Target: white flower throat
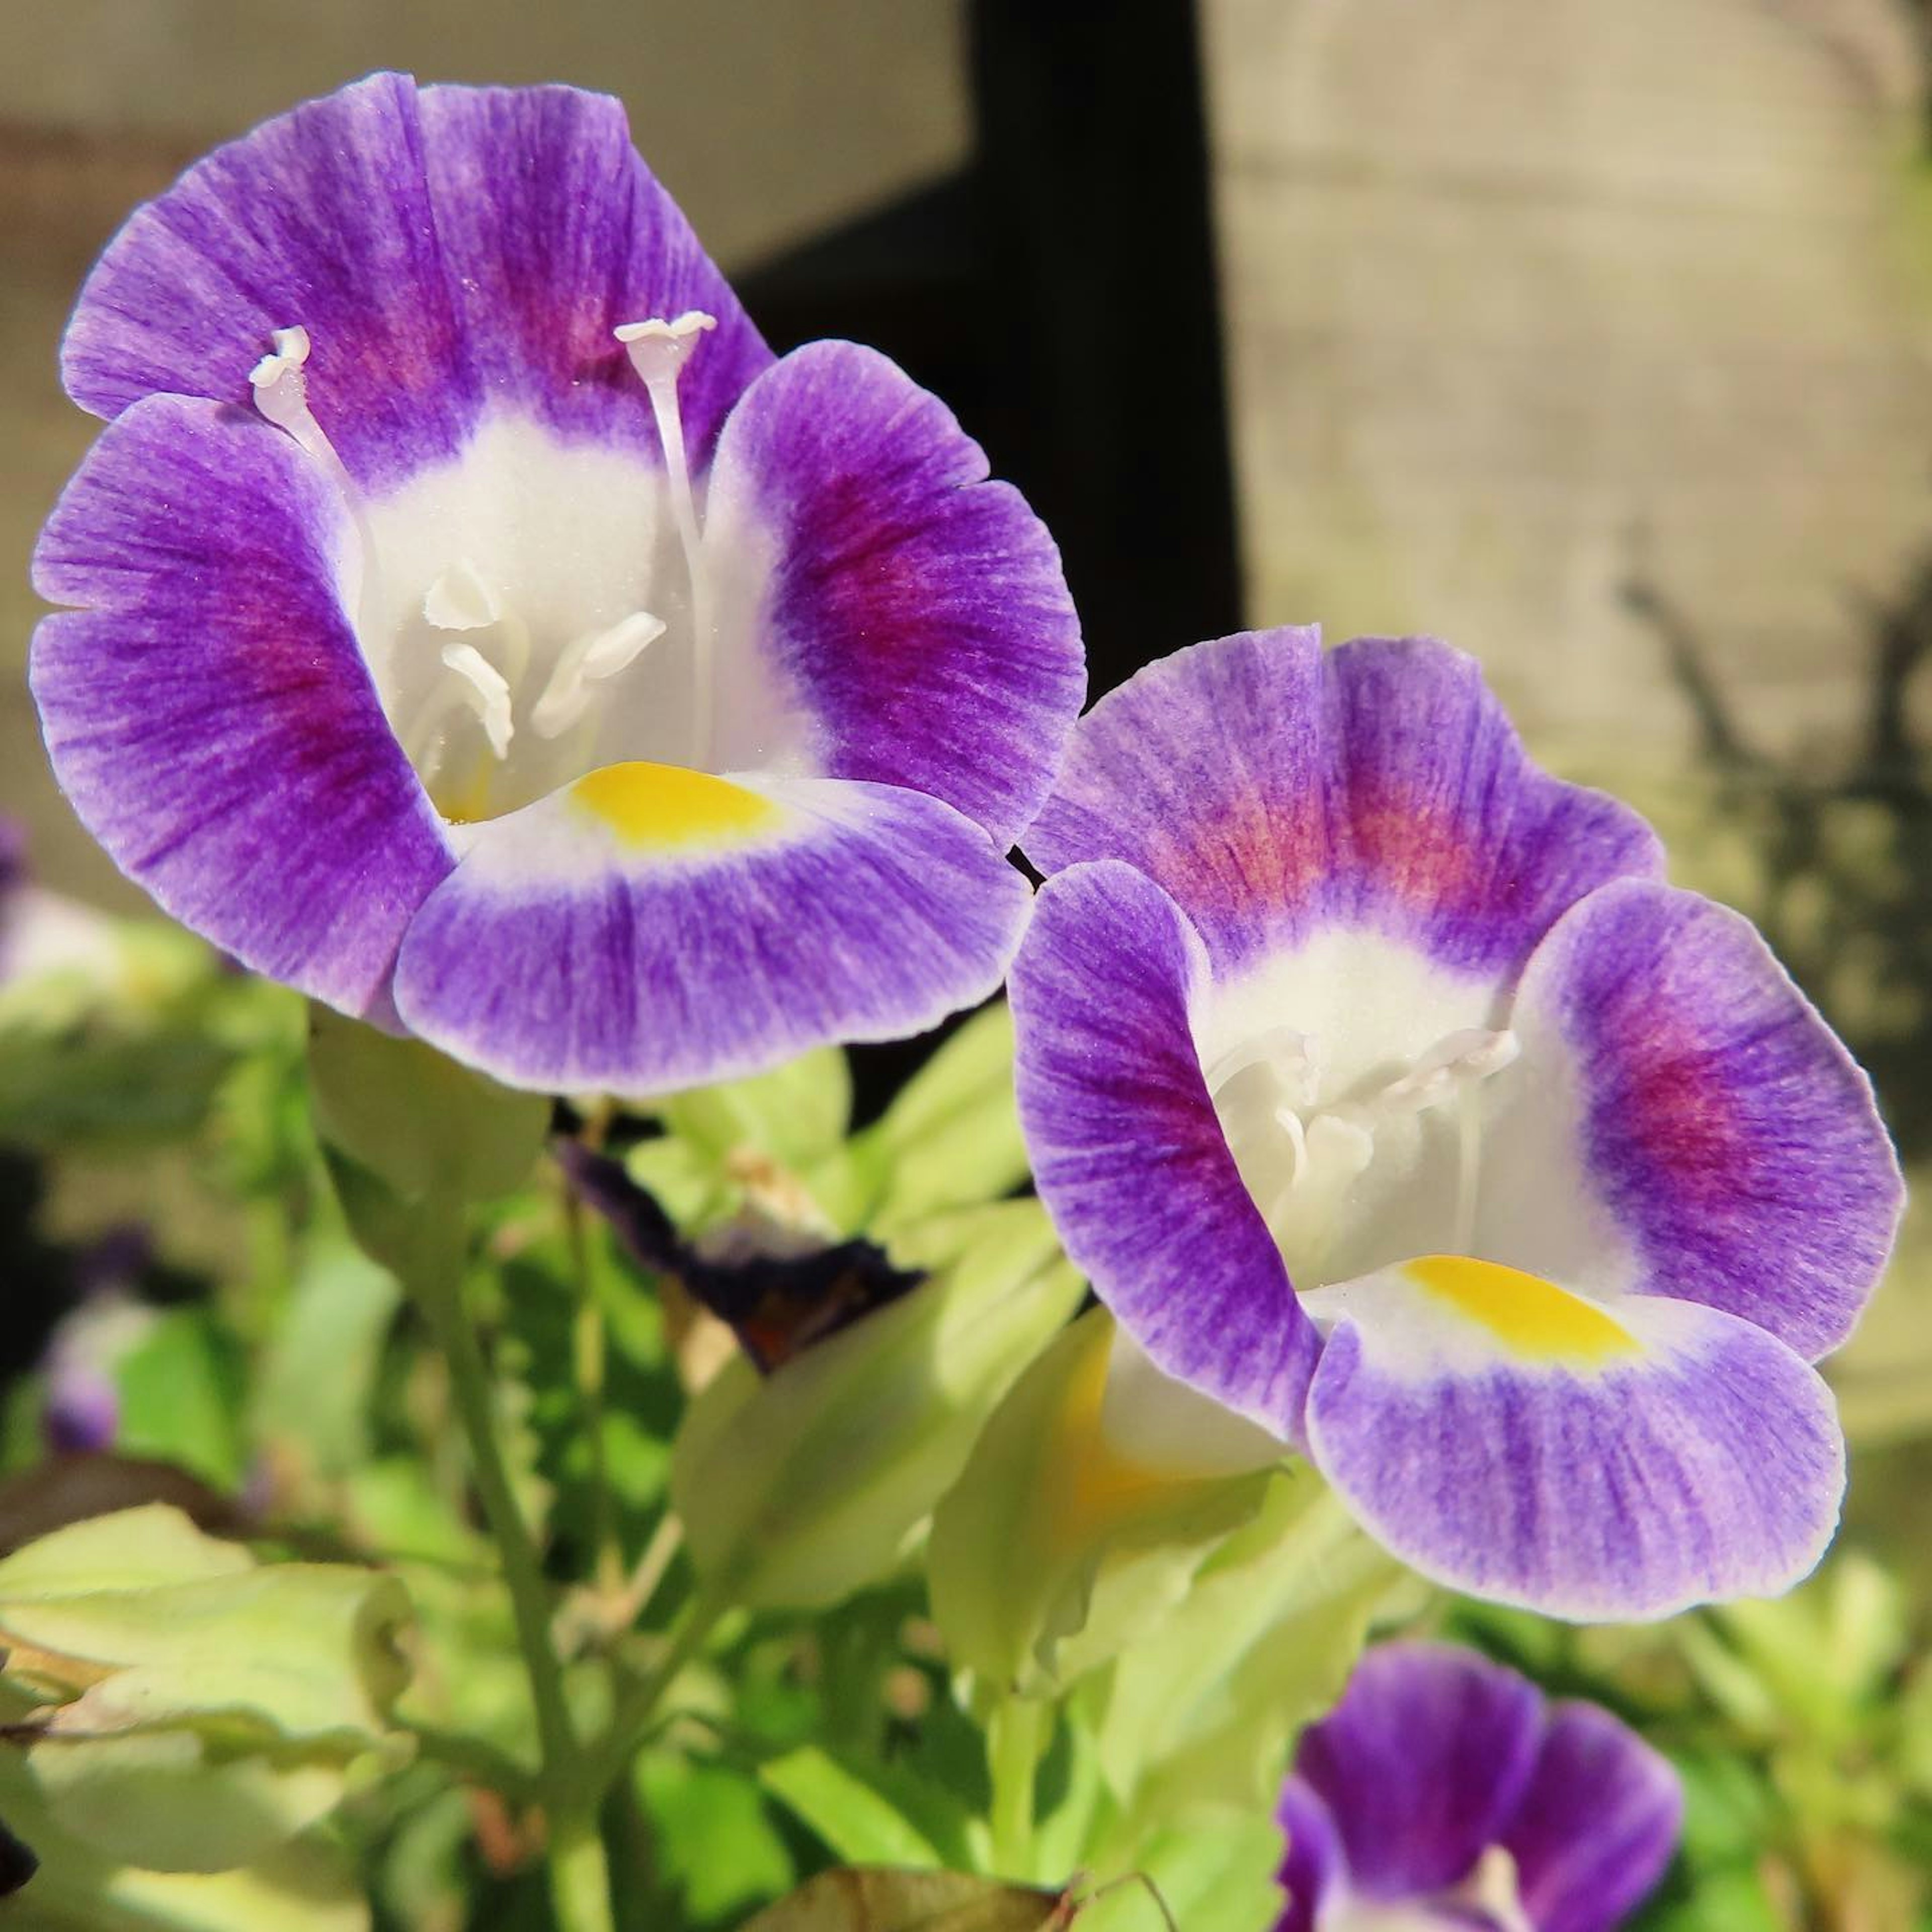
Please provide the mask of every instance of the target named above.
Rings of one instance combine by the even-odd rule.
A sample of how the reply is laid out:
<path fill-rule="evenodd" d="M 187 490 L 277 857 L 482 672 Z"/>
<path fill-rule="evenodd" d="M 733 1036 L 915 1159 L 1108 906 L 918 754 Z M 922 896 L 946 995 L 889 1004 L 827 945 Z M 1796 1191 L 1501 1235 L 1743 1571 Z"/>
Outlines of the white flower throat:
<path fill-rule="evenodd" d="M 438 809 L 454 822 L 493 818 L 530 802 L 601 764 L 632 758 L 714 770 L 767 761 L 787 738 L 783 706 L 768 700 L 722 738 L 716 699 L 719 668 L 719 558 L 710 549 L 688 464 L 678 400 L 679 375 L 715 321 L 694 311 L 624 325 L 615 330 L 644 388 L 655 422 L 662 462 L 593 443 L 564 444 L 536 422 L 505 416 L 484 420 L 458 458 L 412 477 L 386 498 L 370 500 L 352 480 L 308 405 L 304 368 L 311 347 L 304 329 L 282 329 L 250 376 L 256 407 L 333 477 L 355 514 L 363 566 L 351 613 L 386 716 Z"/>
<path fill-rule="evenodd" d="M 1202 1043 L 1204 1076 L 1238 1169 L 1301 1291 L 1422 1253 L 1472 1253 L 1477 1232 L 1486 1083 L 1518 1060 L 1520 1042 L 1508 1028 L 1460 1022 L 1489 1016 L 1465 998 L 1442 998 L 1419 962 L 1404 962 L 1395 950 L 1333 934 L 1237 996 Z M 1273 1018 L 1295 1013 L 1300 1024 Z"/>

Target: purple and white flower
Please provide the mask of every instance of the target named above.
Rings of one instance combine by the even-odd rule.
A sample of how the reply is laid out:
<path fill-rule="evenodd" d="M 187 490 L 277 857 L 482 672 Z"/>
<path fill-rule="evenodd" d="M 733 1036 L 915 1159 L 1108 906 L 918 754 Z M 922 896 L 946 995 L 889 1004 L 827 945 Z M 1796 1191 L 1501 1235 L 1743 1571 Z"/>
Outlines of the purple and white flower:
<path fill-rule="evenodd" d="M 941 404 L 873 351 L 822 341 L 776 360 L 632 142 L 618 103 L 562 87 L 476 91 L 380 74 L 285 115 L 203 160 L 122 229 L 82 291 L 64 349 L 69 392 L 110 423 L 50 519 L 36 559 L 37 587 L 68 610 L 40 627 L 32 674 L 56 772 L 89 829 L 165 908 L 250 965 L 341 1009 L 404 1028 L 511 1083 L 656 1089 L 749 1071 L 818 1042 L 908 1034 L 996 986 L 1026 914 L 1024 885 L 1003 856 L 1045 797 L 1084 685 L 1077 626 L 1050 537 Z"/>
<path fill-rule="evenodd" d="M 1531 1682 L 1471 1652 L 1442 1645 L 1406 1642 L 1379 1647 L 1364 1658 L 1336 1709 L 1304 1733 L 1277 1810 L 1289 1841 L 1280 1877 L 1288 1899 L 1276 1932 L 1613 1932 L 1655 1887 L 1675 1851 L 1682 1820 L 1682 1786 L 1668 1762 L 1606 1710 L 1580 1701 L 1548 1706 Z"/>
<path fill-rule="evenodd" d="M 1012 980 L 1022 1114 L 1040 1191 L 1075 1261 L 1157 1369 L 1306 1452 L 1369 1531 L 1418 1570 L 1452 1587 L 1576 1618 L 1662 1615 L 1698 1600 L 1778 1591 L 1805 1574 L 1831 1538 L 1843 1486 L 1844 1444 L 1830 1395 L 1811 1365 L 1844 1339 L 1882 1270 L 1901 1204 L 1897 1163 L 1862 1073 L 1741 916 L 1664 882 L 1656 838 L 1626 807 L 1538 771 L 1471 660 L 1431 640 L 1360 640 L 1324 656 L 1315 632 L 1282 630 L 1201 644 L 1149 668 L 1084 719 L 1026 849 L 1048 877 Z"/>

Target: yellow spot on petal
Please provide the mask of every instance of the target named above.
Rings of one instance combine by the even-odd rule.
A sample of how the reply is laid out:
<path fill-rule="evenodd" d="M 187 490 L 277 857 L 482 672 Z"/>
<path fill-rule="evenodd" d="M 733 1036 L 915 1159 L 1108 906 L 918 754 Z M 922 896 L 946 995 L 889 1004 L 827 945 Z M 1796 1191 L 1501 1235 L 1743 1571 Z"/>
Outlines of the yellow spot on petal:
<path fill-rule="evenodd" d="M 626 845 L 662 850 L 738 844 L 751 841 L 779 822 L 781 808 L 765 796 L 713 775 L 682 767 L 635 760 L 604 766 L 586 775 L 572 787 L 572 802 L 604 823 Z"/>
<path fill-rule="evenodd" d="M 1432 1256 L 1407 1262 L 1401 1270 L 1414 1284 L 1492 1334 L 1511 1354 L 1527 1360 L 1597 1363 L 1642 1352 L 1639 1340 L 1597 1304 L 1532 1274 L 1496 1263 L 1462 1256 Z"/>

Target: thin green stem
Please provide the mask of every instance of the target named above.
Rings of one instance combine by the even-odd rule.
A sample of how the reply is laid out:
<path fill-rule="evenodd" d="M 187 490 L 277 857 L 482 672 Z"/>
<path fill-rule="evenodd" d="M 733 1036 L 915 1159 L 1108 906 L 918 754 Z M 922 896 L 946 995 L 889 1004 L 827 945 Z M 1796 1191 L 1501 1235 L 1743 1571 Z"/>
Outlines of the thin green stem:
<path fill-rule="evenodd" d="M 1042 1745 L 1045 1708 L 1036 1701 L 1010 1695 L 993 1708 L 988 1726 L 987 1750 L 992 1790 L 991 1819 L 992 1863 L 998 1875 L 1024 1882 L 1032 1876 L 1035 1774 Z"/>
<path fill-rule="evenodd" d="M 592 1465 L 592 1511 L 596 1586 L 611 1594 L 622 1587 L 622 1562 L 612 1504 L 604 1424 L 608 1348 L 605 1316 L 602 1301 L 593 1244 L 598 1238 L 596 1230 L 586 1227 L 582 1204 L 574 1193 L 566 1194 L 566 1211 L 580 1299 L 573 1324 L 573 1364 Z"/>
<path fill-rule="evenodd" d="M 704 1646 L 723 1612 L 723 1604 L 702 1595 L 688 1600 L 670 1629 L 666 1649 L 649 1672 L 620 1695 L 608 1730 L 586 1754 L 580 1788 L 598 1798 L 621 1776 L 673 1682 Z"/>
<path fill-rule="evenodd" d="M 572 1802 L 578 1786 L 579 1752 L 565 1697 L 561 1669 L 551 1640 L 550 1602 L 538 1552 L 517 1502 L 497 1433 L 489 1368 L 461 1298 L 462 1228 L 460 1212 L 424 1217 L 422 1266 L 413 1270 L 410 1285 L 424 1311 L 448 1368 L 452 1396 L 470 1451 L 472 1476 L 499 1556 L 534 1707 L 542 1762 L 538 1790 L 550 1814 L 552 1904 L 562 1932 L 612 1932 L 614 1921 L 603 1850 L 596 1828 L 594 1804 L 583 1808 Z"/>

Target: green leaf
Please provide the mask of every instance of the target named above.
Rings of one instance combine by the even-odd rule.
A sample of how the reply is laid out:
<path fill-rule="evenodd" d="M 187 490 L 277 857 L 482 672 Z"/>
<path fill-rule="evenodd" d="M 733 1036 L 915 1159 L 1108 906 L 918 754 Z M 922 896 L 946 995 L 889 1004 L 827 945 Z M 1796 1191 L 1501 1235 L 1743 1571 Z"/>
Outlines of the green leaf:
<path fill-rule="evenodd" d="M 180 1308 L 162 1314 L 116 1363 L 113 1374 L 120 1404 L 116 1444 L 121 1454 L 172 1462 L 222 1489 L 238 1488 L 244 1472 L 247 1452 L 240 1414 L 246 1398 L 244 1366 L 231 1334 L 206 1310 Z"/>
<path fill-rule="evenodd" d="M 1012 1021 L 1004 1000 L 986 1008 L 961 1025 L 905 1087 L 881 1118 L 854 1142 L 854 1156 L 860 1171 L 878 1177 L 866 1219 L 886 1232 L 938 1210 L 996 1199 L 1012 1192 L 1028 1176 L 1028 1160 L 1019 1128 L 1013 1090 Z"/>
<path fill-rule="evenodd" d="M 842 1048 L 819 1048 L 762 1075 L 665 1096 L 652 1104 L 670 1132 L 720 1165 L 748 1154 L 759 1155 L 796 1171 L 836 1148 L 845 1132 L 852 1100 L 849 1068 Z"/>
<path fill-rule="evenodd" d="M 1058 1336 L 1014 1385 L 980 1436 L 963 1473 L 937 1509 L 928 1556 L 933 1610 L 956 1660 L 992 1685 L 1034 1694 L 1056 1688 L 1102 1662 L 1169 1612 L 1220 1541 L 1260 1508 L 1268 1483 L 1268 1464 L 1222 1474 L 1201 1472 L 1210 1464 L 1150 1444 L 1145 1453 L 1111 1434 L 1105 1418 L 1116 1330 L 1106 1310 L 1096 1308 Z M 1284 1452 L 1255 1433 L 1254 1454 L 1275 1460 Z"/>
<path fill-rule="evenodd" d="M 370 1918 L 346 1858 L 338 1850 L 310 1838 L 292 1840 L 244 1869 L 215 1874 L 144 1870 L 88 1844 L 68 1828 L 70 1820 L 50 1810 L 22 1764 L 0 1752 L 0 1814 L 37 1854 L 40 1868 L 22 1893 L 0 1908 L 0 1920 L 38 1932 L 368 1932 Z"/>
<path fill-rule="evenodd" d="M 309 1060 L 317 1129 L 327 1144 L 407 1204 L 434 1198 L 462 1202 L 485 1202 L 509 1191 L 528 1174 L 549 1123 L 551 1102 L 542 1095 L 512 1091 L 462 1066 L 418 1040 L 394 1036 L 316 1004 L 311 1007 Z"/>
<path fill-rule="evenodd" d="M 362 1467 L 369 1450 L 369 1408 L 386 1340 L 400 1300 L 395 1278 L 339 1237 L 318 1243 L 306 1257 L 260 1370 L 250 1406 L 257 1436 L 284 1452 L 298 1451 L 308 1472 L 322 1478 L 341 1478 Z"/>
<path fill-rule="evenodd" d="M 1014 1202 L 935 1219 L 893 1252 L 896 1263 L 933 1271 L 918 1288 L 811 1348 L 764 1378 L 743 1358 L 730 1362 L 692 1403 L 673 1448 L 672 1500 L 687 1526 L 691 1556 L 710 1589 L 754 1608 L 813 1607 L 833 1603 L 890 1570 L 938 1497 L 956 1478 L 984 1421 L 1012 1379 L 1076 1305 L 1082 1288 L 1036 1202 Z"/>
<path fill-rule="evenodd" d="M 148 1730 L 79 1744 L 56 1738 L 32 1746 L 26 1760 L 43 1796 L 74 1839 L 118 1861 L 170 1872 L 218 1872 L 254 1863 L 322 1817 L 340 1801 L 345 1787 L 346 1767 L 331 1762 L 278 1765 L 260 1754 L 228 1758 L 210 1752 L 205 1740 L 192 1730 Z"/>
<path fill-rule="evenodd" d="M 768 1816 L 760 1789 L 749 1777 L 722 1766 L 696 1762 L 668 1751 L 647 1751 L 638 1760 L 636 1784 L 651 1829 L 656 1875 L 670 1897 L 669 1912 L 651 1915 L 650 1923 L 709 1924 L 742 1912 L 758 1900 L 792 1882 L 796 1875 L 793 1858 Z"/>
<path fill-rule="evenodd" d="M 156 1504 L 70 1527 L 0 1562 L 0 1682 L 49 1700 L 36 1714 L 28 1762 L 40 1790 L 58 1805 L 64 1828 L 106 1854 L 174 1869 L 218 1870 L 249 1863 L 332 1808 L 358 1760 L 401 1754 L 388 1713 L 407 1675 L 394 1639 L 408 1614 L 407 1599 L 395 1578 L 344 1564 L 257 1564 L 247 1552 L 205 1536 L 176 1511 Z"/>
<path fill-rule="evenodd" d="M 796 1892 L 748 1921 L 740 1932 L 1058 1932 L 1072 1923 L 1076 1914 L 1064 1892 L 1039 1890 L 956 1873 L 842 1869 L 821 1874 Z"/>
<path fill-rule="evenodd" d="M 1191 1800 L 1266 1810 L 1295 1732 L 1338 1698 L 1364 1643 L 1371 1620 L 1395 1595 L 1414 1591 L 1413 1580 L 1358 1527 L 1315 1472 L 1304 1465 L 1272 1477 L 1262 1512 L 1202 1565 L 1184 1598 L 1117 1660 L 1097 1690 L 1099 1754 L 1108 1780 L 1129 1814 L 1161 1821 Z"/>
<path fill-rule="evenodd" d="M 822 1839 L 835 1855 L 849 1863 L 937 1868 L 943 1862 L 937 1851 L 914 1825 L 877 1791 L 818 1747 L 808 1744 L 759 1766 L 759 1781 Z"/>
<path fill-rule="evenodd" d="M 1283 1897 L 1276 1881 L 1283 1842 L 1268 1809 L 1200 1805 L 1181 1806 L 1139 1846 L 1130 1866 L 1086 1894 L 1089 1902 L 1081 1919 L 1081 1932 L 1162 1932 L 1162 1906 L 1186 1932 L 1268 1932 L 1280 1916 Z"/>

